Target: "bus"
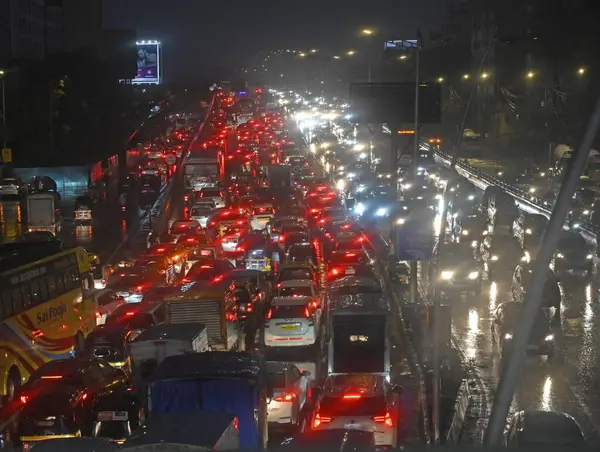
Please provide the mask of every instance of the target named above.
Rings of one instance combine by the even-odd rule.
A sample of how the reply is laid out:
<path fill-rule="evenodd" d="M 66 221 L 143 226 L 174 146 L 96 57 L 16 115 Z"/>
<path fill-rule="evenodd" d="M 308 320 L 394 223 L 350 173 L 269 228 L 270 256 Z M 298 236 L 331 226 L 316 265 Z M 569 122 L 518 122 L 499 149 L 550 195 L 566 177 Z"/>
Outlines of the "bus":
<path fill-rule="evenodd" d="M 6 402 L 12 400 L 17 389 L 37 368 L 51 360 L 70 358 L 83 349 L 84 339 L 95 326 L 95 305 L 93 299 L 86 299 L 87 294 L 94 289 L 94 279 L 88 254 L 83 248 L 61 249 L 44 243 L 26 244 L 22 249 L 11 244 L 12 249 L 5 252 L 4 245 L 0 246 L 0 330 L 0 351 L 3 355 L 0 361 L 0 394 Z"/>

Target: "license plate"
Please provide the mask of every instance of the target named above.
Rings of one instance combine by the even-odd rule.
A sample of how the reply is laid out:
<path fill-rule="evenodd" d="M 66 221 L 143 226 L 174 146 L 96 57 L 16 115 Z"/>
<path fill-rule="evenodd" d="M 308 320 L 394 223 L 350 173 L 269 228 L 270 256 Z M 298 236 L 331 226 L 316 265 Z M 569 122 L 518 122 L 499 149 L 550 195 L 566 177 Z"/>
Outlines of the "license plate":
<path fill-rule="evenodd" d="M 290 330 L 293 329 L 297 329 L 297 325 L 283 325 L 282 324 L 281 329 L 286 329 Z"/>
<path fill-rule="evenodd" d="M 128 421 L 128 411 L 103 411 L 98 413 L 97 418 L 99 422 L 114 421 Z"/>
<path fill-rule="evenodd" d="M 358 429 L 360 428 L 360 424 L 352 423 L 346 423 L 345 425 L 344 423 L 344 428 L 349 429 Z"/>
<path fill-rule="evenodd" d="M 355 274 L 355 270 L 353 268 L 349 268 L 345 270 L 345 274 L 348 275 L 353 275 Z"/>

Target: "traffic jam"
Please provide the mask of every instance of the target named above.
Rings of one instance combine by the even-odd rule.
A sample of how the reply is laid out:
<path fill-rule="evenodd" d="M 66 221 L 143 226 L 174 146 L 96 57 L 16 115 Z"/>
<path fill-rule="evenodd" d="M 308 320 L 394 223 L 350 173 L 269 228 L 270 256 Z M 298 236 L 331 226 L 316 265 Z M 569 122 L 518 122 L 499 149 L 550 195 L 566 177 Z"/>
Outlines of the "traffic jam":
<path fill-rule="evenodd" d="M 146 240 L 147 248 L 135 258 L 104 266 L 94 282 L 98 290 L 96 327 L 87 333 L 74 357 L 50 361 L 39 366 L 3 408 L 6 441 L 28 449 L 55 444 L 62 450 L 71 442 L 86 438 L 123 448 L 169 442 L 219 449 L 260 449 L 348 441 L 371 450 L 401 446 L 400 430 L 403 387 L 392 383 L 388 334 L 391 312 L 376 248 L 348 210 L 344 195 L 316 160 L 312 159 L 301 134 L 281 104 L 261 89 L 240 92 L 218 87 L 206 125 L 182 156 L 181 196 L 165 231 L 153 231 Z"/>

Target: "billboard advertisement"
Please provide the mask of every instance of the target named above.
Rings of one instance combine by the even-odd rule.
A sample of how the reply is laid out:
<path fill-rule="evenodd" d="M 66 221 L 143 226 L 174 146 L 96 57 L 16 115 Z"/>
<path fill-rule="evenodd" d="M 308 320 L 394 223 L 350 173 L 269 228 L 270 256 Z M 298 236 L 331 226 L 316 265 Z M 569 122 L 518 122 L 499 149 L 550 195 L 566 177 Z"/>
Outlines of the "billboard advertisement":
<path fill-rule="evenodd" d="M 161 82 L 161 43 L 158 41 L 136 41 L 137 51 L 137 74 L 131 83 L 144 84 L 157 84 Z"/>

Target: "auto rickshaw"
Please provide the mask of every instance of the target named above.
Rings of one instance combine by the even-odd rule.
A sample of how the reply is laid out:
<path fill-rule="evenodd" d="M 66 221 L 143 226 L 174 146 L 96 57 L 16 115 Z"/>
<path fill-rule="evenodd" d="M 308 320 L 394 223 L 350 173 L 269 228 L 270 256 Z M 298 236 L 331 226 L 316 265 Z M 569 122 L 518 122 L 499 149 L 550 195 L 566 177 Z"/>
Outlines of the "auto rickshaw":
<path fill-rule="evenodd" d="M 86 224 L 92 222 L 92 207 L 94 203 L 93 199 L 87 195 L 83 195 L 85 196 L 80 196 L 75 199 L 75 203 L 74 220 L 76 224 Z"/>

